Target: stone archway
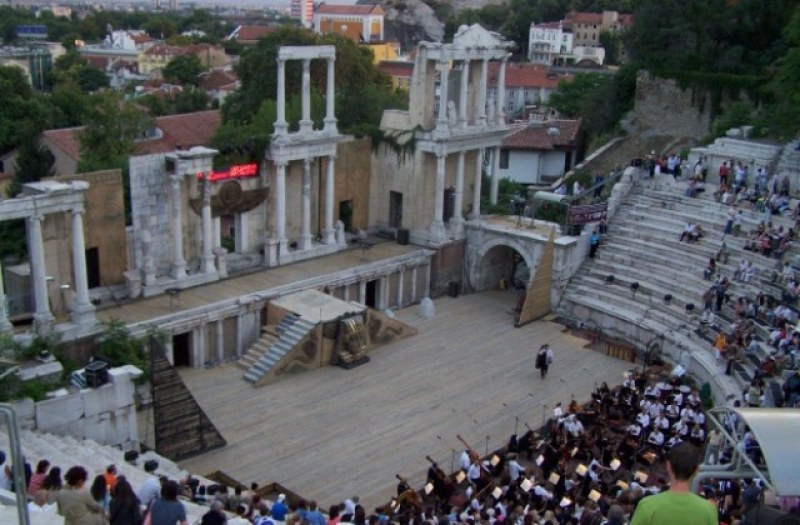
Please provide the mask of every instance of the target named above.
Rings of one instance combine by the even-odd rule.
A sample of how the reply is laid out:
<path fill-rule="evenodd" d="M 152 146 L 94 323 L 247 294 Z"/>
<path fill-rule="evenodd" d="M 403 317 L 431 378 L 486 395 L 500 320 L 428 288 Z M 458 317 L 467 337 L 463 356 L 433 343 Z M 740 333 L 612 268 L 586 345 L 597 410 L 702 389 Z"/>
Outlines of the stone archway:
<path fill-rule="evenodd" d="M 473 277 L 473 284 L 475 291 L 483 291 L 497 289 L 502 281 L 510 288 L 514 287 L 522 289 L 527 285 L 535 268 L 528 250 L 513 239 L 504 239 L 498 238 L 485 243 L 478 252 L 476 263 L 476 272 Z"/>

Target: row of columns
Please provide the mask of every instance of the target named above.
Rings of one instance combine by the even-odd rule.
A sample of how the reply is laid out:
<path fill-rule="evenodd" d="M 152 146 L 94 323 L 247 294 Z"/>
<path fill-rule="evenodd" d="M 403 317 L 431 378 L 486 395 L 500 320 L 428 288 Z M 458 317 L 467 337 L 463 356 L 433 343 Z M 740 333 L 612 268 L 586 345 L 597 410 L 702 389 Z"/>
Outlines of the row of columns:
<path fill-rule="evenodd" d="M 279 245 L 279 253 L 284 254 L 288 253 L 288 248 L 286 232 L 286 205 L 287 201 L 286 186 L 286 176 L 287 162 L 279 161 L 276 164 L 275 193 L 275 224 L 274 239 Z M 304 160 L 301 188 L 301 231 L 298 244 L 299 250 L 307 250 L 312 248 L 311 220 L 311 168 L 313 160 L 309 158 Z M 327 244 L 335 244 L 334 218 L 335 156 L 327 156 L 327 164 L 325 178 L 325 194 L 324 225 L 322 235 L 322 243 Z"/>
<path fill-rule="evenodd" d="M 445 229 L 444 222 L 444 192 L 447 154 L 441 153 L 437 155 L 437 166 L 436 170 L 433 230 L 434 237 L 443 238 Z M 450 222 L 454 231 L 458 236 L 463 230 L 464 223 L 463 214 L 463 205 L 466 152 L 457 152 L 457 164 L 454 194 L 454 205 L 453 216 Z M 472 206 L 471 218 L 476 219 L 480 217 L 480 206 L 483 160 L 483 150 L 479 149 L 476 156 L 475 175 L 473 183 Z M 495 147 L 491 156 L 493 162 L 490 199 L 493 204 L 497 202 L 499 157 L 500 147 Z"/>
<path fill-rule="evenodd" d="M 447 106 L 449 101 L 448 93 L 449 89 L 449 62 L 443 50 L 439 63 L 440 75 L 440 91 L 437 121 L 437 127 L 440 128 L 448 126 Z M 462 61 L 462 71 L 459 88 L 459 103 L 457 124 L 458 128 L 466 128 L 469 122 L 468 115 L 468 91 L 471 61 L 467 59 Z M 501 125 L 505 123 L 505 75 L 508 58 L 504 57 L 501 61 L 497 84 L 497 96 L 495 100 L 495 109 L 492 122 L 487 123 L 491 125 Z M 478 87 L 478 96 L 476 117 L 475 121 L 476 125 L 487 125 L 486 105 L 488 74 L 488 59 L 481 60 L 480 80 Z"/>
<path fill-rule="evenodd" d="M 173 246 L 172 277 L 176 280 L 181 280 L 187 277 L 187 263 L 184 255 L 182 197 L 181 186 L 183 175 L 175 174 L 171 176 L 171 219 Z M 209 180 L 205 177 L 200 181 L 201 195 L 201 273 L 213 273 L 217 272 L 213 250 L 218 244 L 219 240 L 215 232 L 215 222 L 212 217 L 211 204 L 211 189 Z"/>
<path fill-rule="evenodd" d="M 218 319 L 210 322 L 212 329 L 206 324 L 192 328 L 192 360 L 195 367 L 203 366 L 206 361 L 215 360 L 221 363 L 225 358 L 225 336 L 224 319 Z M 391 297 L 389 293 L 389 277 L 394 274 L 378 277 L 380 284 L 380 296 L 382 303 L 379 307 L 404 306 L 406 277 L 406 272 L 410 273 L 409 303 L 415 303 L 418 297 L 418 281 L 420 269 L 423 273 L 424 287 L 420 298 L 430 297 L 431 264 L 429 263 L 423 266 L 414 266 L 409 269 L 401 266 L 398 270 L 398 284 L 395 297 Z M 243 310 L 236 317 L 236 324 L 235 353 L 238 359 L 246 350 L 245 345 L 246 321 L 244 317 L 248 314 L 259 316 L 258 311 Z M 367 280 L 360 280 L 358 284 L 358 301 L 363 305 L 366 301 L 366 294 Z M 174 364 L 174 354 L 171 338 L 165 346 L 166 358 Z M 350 292 L 352 284 L 342 285 L 343 300 L 351 301 Z M 213 340 L 213 355 L 209 340 Z M 2 291 L 2 285 L 0 281 L 0 294 Z"/>
<path fill-rule="evenodd" d="M 84 208 L 71 209 L 71 243 L 72 253 L 74 297 L 70 312 L 72 322 L 84 326 L 96 323 L 95 309 L 90 299 L 89 294 L 85 252 L 85 241 L 83 227 L 83 218 Z M 26 218 L 29 258 L 35 307 L 34 320 L 37 327 L 47 330 L 53 323 L 54 317 L 50 309 L 42 228 L 43 215 L 36 214 Z M 0 267 L 0 332 L 9 332 L 13 328 L 8 318 L 1 266 Z"/>
<path fill-rule="evenodd" d="M 299 133 L 313 131 L 313 122 L 311 118 L 310 87 L 310 67 L 311 59 L 302 59 L 301 94 L 301 119 L 299 123 Z M 278 58 L 277 99 L 277 119 L 274 125 L 274 131 L 276 135 L 286 135 L 288 131 L 288 124 L 286 120 L 286 100 L 285 77 L 286 59 Z M 326 115 L 324 119 L 324 132 L 337 133 L 337 123 L 334 112 L 335 87 L 334 82 L 334 75 L 335 57 L 329 57 L 325 59 L 327 63 L 326 94 Z"/>

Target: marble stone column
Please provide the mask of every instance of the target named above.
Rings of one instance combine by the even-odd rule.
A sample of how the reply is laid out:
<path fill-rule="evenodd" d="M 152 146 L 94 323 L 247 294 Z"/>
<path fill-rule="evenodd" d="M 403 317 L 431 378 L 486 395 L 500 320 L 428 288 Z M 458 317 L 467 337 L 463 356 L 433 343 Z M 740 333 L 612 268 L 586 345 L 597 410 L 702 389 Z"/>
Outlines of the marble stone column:
<path fill-rule="evenodd" d="M 424 289 L 423 298 L 430 298 L 431 284 L 431 263 L 427 262 L 425 266 Z"/>
<path fill-rule="evenodd" d="M 33 282 L 34 300 L 35 304 L 34 321 L 36 326 L 47 331 L 54 320 L 49 304 L 44 248 L 41 228 L 41 224 L 44 219 L 43 215 L 34 215 L 27 218 L 28 243 L 31 277 Z"/>
<path fill-rule="evenodd" d="M 417 295 L 417 285 L 418 271 L 418 267 L 414 266 L 411 271 L 411 281 L 410 300 L 412 303 L 416 301 Z"/>
<path fill-rule="evenodd" d="M 436 127 L 440 129 L 448 127 L 447 107 L 448 103 L 449 64 L 443 52 L 442 53 L 442 57 L 439 63 L 440 67 L 439 105 Z"/>
<path fill-rule="evenodd" d="M 4 290 L 3 273 L 2 265 L 0 262 L 0 333 L 4 333 L 9 332 L 13 329 L 13 327 L 8 318 L 8 314 L 6 302 L 6 298 Z"/>
<path fill-rule="evenodd" d="M 299 249 L 304 250 L 309 250 L 312 246 L 312 238 L 310 229 L 311 223 L 311 167 L 312 159 L 305 159 L 302 182 L 301 198 L 301 232 L 298 244 Z"/>
<path fill-rule="evenodd" d="M 236 354 L 237 358 L 241 357 L 244 352 L 244 313 L 239 313 L 236 318 Z"/>
<path fill-rule="evenodd" d="M 224 361 L 224 333 L 223 320 L 217 320 L 215 323 L 215 335 L 216 357 L 217 362 L 220 363 Z"/>
<path fill-rule="evenodd" d="M 366 303 L 366 281 L 362 280 L 358 282 L 359 288 L 359 297 L 358 302 L 363 305 L 367 304 Z"/>
<path fill-rule="evenodd" d="M 483 59 L 481 65 L 480 82 L 478 88 L 477 121 L 478 125 L 486 125 L 486 102 L 488 78 L 488 59 Z"/>
<path fill-rule="evenodd" d="M 236 225 L 237 231 L 236 242 L 237 252 L 242 253 L 249 251 L 249 242 L 250 238 L 249 227 L 249 212 L 242 212 L 236 215 Z"/>
<path fill-rule="evenodd" d="M 331 133 L 338 133 L 334 107 L 335 97 L 334 70 L 335 72 L 335 57 L 329 57 L 327 61 L 326 92 L 326 116 L 324 120 L 324 131 Z"/>
<path fill-rule="evenodd" d="M 310 85 L 310 59 L 306 59 L 302 61 L 302 77 L 301 98 L 302 102 L 301 115 L 301 119 L 299 125 L 299 133 L 307 133 L 313 131 L 313 121 L 311 120 Z"/>
<path fill-rule="evenodd" d="M 398 271 L 398 283 L 396 304 L 397 308 L 402 308 L 404 303 L 404 284 L 405 268 L 400 267 Z"/>
<path fill-rule="evenodd" d="M 213 227 L 211 205 L 211 188 L 208 178 L 204 176 L 201 182 L 201 191 L 202 207 L 201 214 L 202 246 L 201 271 L 205 273 L 212 273 L 216 271 L 213 250 L 214 246 L 213 237 Z"/>
<path fill-rule="evenodd" d="M 475 176 L 473 186 L 473 194 L 472 211 L 470 217 L 472 219 L 480 219 L 481 188 L 482 182 L 483 158 L 483 149 L 478 149 L 476 152 L 476 157 Z"/>
<path fill-rule="evenodd" d="M 288 127 L 285 116 L 286 103 L 285 86 L 285 69 L 286 61 L 278 58 L 277 99 L 277 119 L 274 125 L 274 129 L 275 135 L 285 135 L 288 131 Z"/>
<path fill-rule="evenodd" d="M 450 221 L 451 227 L 454 234 L 457 238 L 461 238 L 464 233 L 463 202 L 463 196 L 465 164 L 465 157 L 466 153 L 462 151 L 458 153 L 456 179 L 454 191 L 454 207 L 453 216 Z"/>
<path fill-rule="evenodd" d="M 505 76 L 507 61 L 507 56 L 502 59 L 498 76 L 497 87 L 497 92 L 496 103 L 497 103 L 495 115 L 496 115 L 496 124 L 501 125 L 505 124 Z"/>
<path fill-rule="evenodd" d="M 279 254 L 284 255 L 288 253 L 288 247 L 286 235 L 286 172 L 287 166 L 285 162 L 276 162 L 277 168 L 275 191 L 275 240 L 278 244 Z"/>
<path fill-rule="evenodd" d="M 171 209 L 172 213 L 172 220 L 173 252 L 172 275 L 177 281 L 186 278 L 186 262 L 184 258 L 183 245 L 183 232 L 181 202 L 182 197 L 180 188 L 182 175 L 171 175 L 172 199 Z"/>
<path fill-rule="evenodd" d="M 215 247 L 221 247 L 221 217 L 215 217 L 212 219 L 213 223 L 213 243 Z"/>
<path fill-rule="evenodd" d="M 82 215 L 83 217 L 84 209 L 73 209 L 72 214 L 72 245 L 73 267 L 75 295 L 71 312 L 71 318 L 74 323 L 83 326 L 90 326 L 96 324 L 95 309 L 89 297 L 85 250 L 85 242 Z"/>
<path fill-rule="evenodd" d="M 470 68 L 470 60 L 464 60 L 462 67 L 462 73 L 460 79 L 459 108 L 458 121 L 458 125 L 461 129 L 467 127 L 468 123 L 468 116 L 467 112 L 468 104 L 468 83 Z"/>
<path fill-rule="evenodd" d="M 445 236 L 445 230 L 443 217 L 444 213 L 444 190 L 445 180 L 446 158 L 446 154 L 437 154 L 437 165 L 435 183 L 434 218 L 431 227 L 431 232 L 434 240 L 439 241 L 444 240 Z"/>
<path fill-rule="evenodd" d="M 335 176 L 335 156 L 331 155 L 328 159 L 325 182 L 325 216 L 323 238 L 323 242 L 328 245 L 335 245 L 334 210 Z"/>
<path fill-rule="evenodd" d="M 490 193 L 490 204 L 497 204 L 499 179 L 499 164 L 501 147 L 494 147 L 491 155 L 492 167 Z"/>

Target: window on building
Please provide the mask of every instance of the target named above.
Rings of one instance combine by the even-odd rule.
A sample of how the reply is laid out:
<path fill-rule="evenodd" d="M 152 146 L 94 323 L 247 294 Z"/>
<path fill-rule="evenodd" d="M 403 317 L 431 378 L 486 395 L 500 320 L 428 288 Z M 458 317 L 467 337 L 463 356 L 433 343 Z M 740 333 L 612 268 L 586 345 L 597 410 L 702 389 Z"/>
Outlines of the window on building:
<path fill-rule="evenodd" d="M 508 169 L 509 165 L 509 150 L 505 149 L 501 149 L 500 151 L 499 164 L 499 168 L 502 169 Z"/>

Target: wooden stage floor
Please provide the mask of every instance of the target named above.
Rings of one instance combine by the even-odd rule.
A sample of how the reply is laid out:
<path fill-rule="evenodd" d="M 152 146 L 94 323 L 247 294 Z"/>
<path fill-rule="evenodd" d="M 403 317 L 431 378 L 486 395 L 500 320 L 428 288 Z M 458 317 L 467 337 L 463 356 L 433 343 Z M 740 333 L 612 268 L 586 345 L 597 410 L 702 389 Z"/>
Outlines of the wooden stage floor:
<path fill-rule="evenodd" d="M 233 362 L 210 370 L 184 369 L 181 375 L 229 444 L 224 448 L 181 462 L 184 468 L 201 475 L 219 469 L 243 483 L 276 481 L 304 496 L 318 501 L 323 508 L 357 494 L 368 510 L 387 501 L 394 494 L 395 472 L 407 477 L 415 488 L 421 488 L 429 465 L 424 456 L 429 453 L 448 472 L 453 449 L 460 453 L 459 433 L 479 452 L 503 446 L 514 431 L 515 416 L 535 427 L 541 425 L 545 409 L 549 416 L 557 401 L 567 405 L 573 396 L 581 402 L 587 400 L 596 382 L 620 383 L 630 364 L 584 348 L 584 340 L 562 333 L 562 325 L 544 321 L 513 328 L 511 310 L 516 300 L 512 292 L 491 292 L 436 300 L 437 315 L 431 320 L 420 319 L 414 307 L 398 312 L 398 317 L 420 329 L 416 336 L 372 350 L 369 364 L 348 371 L 332 366 L 288 377 L 256 390 L 242 379 L 242 371 Z M 547 378 L 541 381 L 533 365 L 536 348 L 547 342 L 553 346 L 555 358 Z"/>

